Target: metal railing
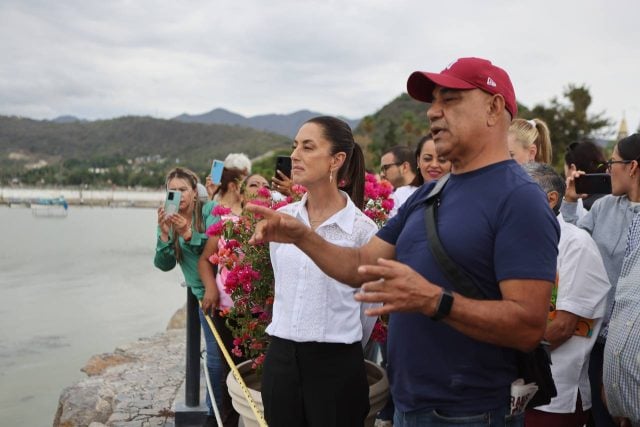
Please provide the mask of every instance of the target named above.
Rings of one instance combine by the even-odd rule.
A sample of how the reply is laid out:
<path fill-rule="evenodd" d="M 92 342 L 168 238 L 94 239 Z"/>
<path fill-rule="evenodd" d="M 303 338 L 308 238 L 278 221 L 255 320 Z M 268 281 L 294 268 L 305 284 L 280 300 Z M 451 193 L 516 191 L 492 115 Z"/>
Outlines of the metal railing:
<path fill-rule="evenodd" d="M 200 400 L 200 359 L 201 337 L 201 329 L 199 317 L 199 307 L 197 298 L 193 294 L 188 286 L 187 289 L 186 326 L 186 363 L 185 386 L 185 403 L 187 407 L 195 407 L 199 406 Z"/>

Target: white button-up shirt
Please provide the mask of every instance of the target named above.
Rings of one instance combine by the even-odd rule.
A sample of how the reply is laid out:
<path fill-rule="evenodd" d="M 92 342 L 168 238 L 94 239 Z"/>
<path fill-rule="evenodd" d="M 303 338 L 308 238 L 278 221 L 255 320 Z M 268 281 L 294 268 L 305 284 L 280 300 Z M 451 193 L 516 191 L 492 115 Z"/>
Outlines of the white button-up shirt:
<path fill-rule="evenodd" d="M 546 412 L 559 413 L 574 413 L 578 392 L 580 393 L 583 408 L 587 409 L 591 408 L 591 394 L 588 376 L 589 356 L 599 332 L 605 312 L 610 284 L 600 253 L 596 244 L 586 231 L 564 221 L 562 215 L 558 215 L 561 233 L 558 249 L 558 290 L 556 304 L 556 309 L 566 311 L 587 319 L 595 319 L 592 337 L 573 336 L 551 352 L 551 369 L 557 390 L 557 396 L 551 400 L 550 404 L 535 408 Z"/>
<path fill-rule="evenodd" d="M 298 342 L 354 343 L 368 337 L 376 318 L 367 318 L 362 314 L 363 305 L 354 299 L 354 294 L 360 290 L 334 280 L 323 273 L 309 257 L 293 244 L 270 243 L 270 253 L 275 279 L 275 296 L 272 321 L 266 330 L 270 335 Z M 367 243 L 377 231 L 376 224 L 357 208 L 345 192 L 340 192 L 347 201 L 346 206 L 324 222 L 315 231 L 324 239 L 339 246 L 348 247 L 360 247 Z M 307 194 L 301 201 L 284 206 L 279 211 L 293 216 L 308 226 L 309 218 L 306 208 Z"/>

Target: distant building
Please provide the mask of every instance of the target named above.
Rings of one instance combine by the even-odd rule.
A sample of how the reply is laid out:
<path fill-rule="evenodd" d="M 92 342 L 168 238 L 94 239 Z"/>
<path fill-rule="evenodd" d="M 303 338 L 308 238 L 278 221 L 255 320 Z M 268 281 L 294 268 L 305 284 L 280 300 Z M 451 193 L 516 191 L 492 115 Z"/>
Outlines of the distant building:
<path fill-rule="evenodd" d="M 618 129 L 617 139 L 618 141 L 628 136 L 629 135 L 628 130 L 628 128 L 625 116 L 623 113 L 623 117 L 620 123 L 619 130 Z"/>

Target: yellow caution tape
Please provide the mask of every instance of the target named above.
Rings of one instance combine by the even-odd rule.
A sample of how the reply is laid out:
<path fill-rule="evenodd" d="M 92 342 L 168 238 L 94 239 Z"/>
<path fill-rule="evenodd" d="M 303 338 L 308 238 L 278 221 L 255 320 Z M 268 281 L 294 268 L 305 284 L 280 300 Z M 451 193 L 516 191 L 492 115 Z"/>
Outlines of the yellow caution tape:
<path fill-rule="evenodd" d="M 245 397 L 252 411 L 253 412 L 260 427 L 268 427 L 261 410 L 257 406 L 250 393 L 248 388 L 225 346 L 209 315 L 205 314 L 205 318 L 229 366 L 234 377 L 239 384 Z M 202 308 L 202 303 L 199 301 L 200 308 Z"/>

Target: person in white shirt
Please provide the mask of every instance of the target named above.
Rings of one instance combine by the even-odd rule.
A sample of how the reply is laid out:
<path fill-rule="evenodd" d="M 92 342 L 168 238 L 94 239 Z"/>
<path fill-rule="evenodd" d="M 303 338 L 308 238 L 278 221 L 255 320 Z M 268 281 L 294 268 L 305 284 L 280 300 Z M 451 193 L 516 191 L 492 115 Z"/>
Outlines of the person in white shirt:
<path fill-rule="evenodd" d="M 369 410 L 368 389 L 362 344 L 370 332 L 369 324 L 363 324 L 360 303 L 354 300 L 353 295 L 357 290 L 326 275 L 295 245 L 283 243 L 269 243 L 275 281 L 275 292 L 272 321 L 266 330 L 271 336 L 271 342 L 265 358 L 261 391 L 264 405 L 266 420 L 270 427 L 291 426 L 362 426 Z M 301 201 L 284 206 L 279 210 L 292 216 L 312 229 L 325 240 L 345 246 L 359 247 L 368 241 L 377 231 L 377 225 L 360 211 L 364 205 L 364 157 L 360 148 L 354 141 L 351 130 L 345 122 L 336 118 L 323 116 L 310 119 L 300 129 L 293 143 L 292 162 L 292 178 L 295 184 L 301 184 L 308 190 Z M 343 192 L 338 189 L 338 183 L 345 183 Z"/>
<path fill-rule="evenodd" d="M 591 393 L 588 372 L 590 354 L 601 327 L 607 304 L 607 297 L 610 285 L 604 264 L 596 244 L 587 232 L 570 223 L 564 221 L 559 211 L 566 188 L 564 180 L 547 164 L 530 162 L 522 166 L 547 194 L 550 206 L 556 212 L 561 230 L 561 235 L 558 247 L 558 266 L 555 293 L 555 305 L 552 297 L 552 313 L 544 337 L 551 345 L 551 368 L 558 395 L 547 405 L 537 407 L 526 411 L 525 425 L 533 427 L 581 427 L 587 422 L 591 405 Z"/>
<path fill-rule="evenodd" d="M 389 215 L 390 218 L 394 216 L 400 207 L 418 187 L 417 165 L 414 151 L 406 146 L 394 146 L 387 151 L 381 158 L 380 176 L 391 183 L 394 188 L 392 196 L 394 201 L 394 205 Z"/>

